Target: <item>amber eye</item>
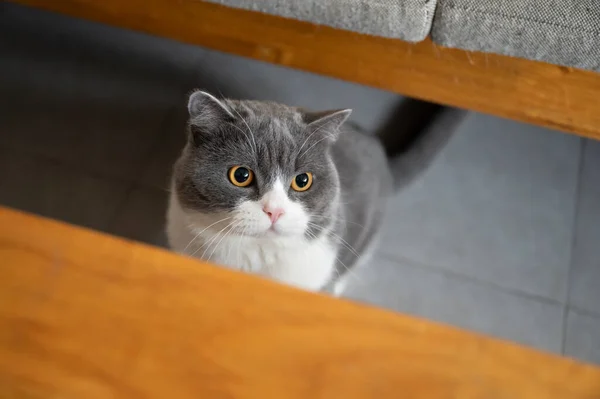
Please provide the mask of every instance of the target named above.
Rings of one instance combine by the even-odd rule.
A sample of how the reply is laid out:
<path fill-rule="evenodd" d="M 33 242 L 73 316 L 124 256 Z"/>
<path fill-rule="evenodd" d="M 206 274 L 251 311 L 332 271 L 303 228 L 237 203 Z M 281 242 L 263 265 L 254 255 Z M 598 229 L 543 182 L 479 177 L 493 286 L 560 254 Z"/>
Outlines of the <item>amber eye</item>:
<path fill-rule="evenodd" d="M 249 169 L 245 167 L 241 166 L 234 166 L 229 170 L 228 175 L 229 179 L 235 186 L 242 187 L 246 187 L 252 183 L 254 177 L 253 172 Z"/>
<path fill-rule="evenodd" d="M 307 190 L 311 187 L 313 180 L 313 178 L 312 173 L 303 173 L 298 175 L 292 180 L 291 186 L 295 191 L 302 192 Z"/>

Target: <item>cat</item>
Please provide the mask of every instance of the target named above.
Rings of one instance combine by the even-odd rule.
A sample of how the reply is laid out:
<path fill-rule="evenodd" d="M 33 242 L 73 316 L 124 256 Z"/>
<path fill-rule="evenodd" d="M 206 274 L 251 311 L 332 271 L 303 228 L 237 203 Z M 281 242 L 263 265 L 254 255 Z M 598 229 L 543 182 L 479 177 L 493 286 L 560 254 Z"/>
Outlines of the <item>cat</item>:
<path fill-rule="evenodd" d="M 170 247 L 177 252 L 235 269 L 259 275 L 306 290 L 315 291 L 324 290 L 339 296 L 343 290 L 348 270 L 369 259 L 383 218 L 387 199 L 401 183 L 392 176 L 390 165 L 401 167 L 410 156 L 399 157 L 390 162 L 379 137 L 366 134 L 346 121 L 351 113 L 350 109 L 315 112 L 270 102 L 219 99 L 204 91 L 196 91 L 190 95 L 187 107 L 189 115 L 186 145 L 174 166 L 167 218 L 167 235 Z M 428 149 L 442 146 L 448 135 L 444 133 L 428 139 L 436 146 L 411 143 L 423 165 L 430 161 L 436 152 Z M 401 121 L 386 129 L 398 128 Z"/>

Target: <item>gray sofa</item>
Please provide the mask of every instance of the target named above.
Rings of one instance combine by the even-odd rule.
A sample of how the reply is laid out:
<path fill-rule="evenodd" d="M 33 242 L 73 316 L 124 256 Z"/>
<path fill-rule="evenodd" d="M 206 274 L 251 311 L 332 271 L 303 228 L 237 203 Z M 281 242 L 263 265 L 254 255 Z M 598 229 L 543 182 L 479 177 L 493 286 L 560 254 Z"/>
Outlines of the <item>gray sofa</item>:
<path fill-rule="evenodd" d="M 418 42 L 430 37 L 435 44 L 472 51 L 480 51 L 524 58 L 600 72 L 600 0 L 207 0 L 229 6 L 248 9 L 367 34 Z"/>

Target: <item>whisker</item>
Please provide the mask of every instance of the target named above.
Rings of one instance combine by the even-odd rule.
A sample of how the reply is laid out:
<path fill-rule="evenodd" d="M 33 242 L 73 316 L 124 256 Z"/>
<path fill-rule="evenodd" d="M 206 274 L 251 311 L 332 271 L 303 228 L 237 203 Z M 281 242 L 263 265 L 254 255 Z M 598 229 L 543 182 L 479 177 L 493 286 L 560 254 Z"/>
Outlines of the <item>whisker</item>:
<path fill-rule="evenodd" d="M 233 224 L 235 221 L 230 223 L 221 230 L 216 234 L 208 241 L 204 243 L 201 247 L 196 250 L 193 255 L 194 255 L 201 249 L 206 245 L 208 245 L 200 257 L 201 259 L 205 259 L 204 256 L 207 251 L 215 240 L 219 237 L 222 232 Z"/>
<path fill-rule="evenodd" d="M 318 132 L 320 131 L 328 125 L 324 124 L 314 130 L 305 140 L 300 148 L 297 150 L 298 155 L 304 146 L 312 136 L 313 135 Z"/>
<path fill-rule="evenodd" d="M 329 138 L 331 137 L 325 136 L 324 137 L 320 139 L 314 143 L 309 147 L 300 155 L 298 156 L 298 160 L 299 159 L 307 153 L 314 147 L 319 143 L 324 140 Z"/>
<path fill-rule="evenodd" d="M 231 227 L 221 238 L 214 247 L 213 250 L 207 259 L 208 260 L 210 260 L 218 247 L 225 238 L 233 232 L 237 225 L 241 224 L 241 221 L 239 221 L 234 224 Z"/>
<path fill-rule="evenodd" d="M 212 236 L 207 240 L 198 248 L 191 254 L 191 256 L 195 256 L 200 250 L 206 246 L 208 247 L 209 249 L 212 244 L 213 241 L 220 236 L 220 231 Z M 203 259 L 204 252 L 206 252 L 206 249 L 200 257 L 200 259 Z M 226 228 L 228 227 L 227 225 Z"/>
<path fill-rule="evenodd" d="M 356 279 L 356 281 L 360 281 L 360 279 L 356 273 L 350 268 L 343 263 L 340 259 L 336 257 L 336 258 L 345 269 L 349 276 L 350 276 Z M 339 274 L 340 279 L 343 275 Z"/>
<path fill-rule="evenodd" d="M 241 250 L 242 240 L 244 237 L 246 229 L 247 231 L 248 225 L 245 225 L 243 230 L 240 236 L 238 247 L 238 251 L 237 256 L 238 262 L 240 265 L 240 270 L 244 270 L 244 266 L 242 264 L 241 260 L 239 260 L 240 258 Z"/>
<path fill-rule="evenodd" d="M 330 234 L 334 237 L 340 240 L 343 245 L 353 253 L 356 257 L 361 257 L 358 253 L 348 242 L 338 235 L 330 231 L 327 232 Z M 318 228 L 322 230 L 320 231 L 326 231 L 327 229 L 314 223 L 310 222 L 308 222 L 308 224 L 315 228 Z"/>
<path fill-rule="evenodd" d="M 336 261 L 340 263 L 344 268 L 349 275 L 350 275 L 358 281 L 360 281 L 360 279 L 352 269 L 347 266 L 336 256 L 334 256 Z M 312 236 L 315 241 L 314 243 L 323 247 L 323 245 L 322 244 L 318 242 L 317 237 L 313 234 L 309 232 L 307 232 L 308 234 Z M 342 275 L 335 267 L 334 271 L 337 273 L 337 277 L 341 279 Z"/>
<path fill-rule="evenodd" d="M 365 229 L 365 226 L 355 222 L 347 220 L 347 219 L 340 217 L 334 217 L 325 215 L 317 214 L 315 216 L 327 219 L 337 219 L 345 223 L 348 223 L 353 224 L 364 229 Z"/>
<path fill-rule="evenodd" d="M 229 217 L 222 219 L 214 223 L 213 223 L 205 228 L 197 234 L 195 236 L 186 246 L 183 251 L 185 254 L 185 252 L 192 243 L 194 241 L 203 233 L 209 228 L 219 223 L 232 218 L 233 217 Z"/>
<path fill-rule="evenodd" d="M 240 115 L 238 111 L 233 108 L 232 109 L 238 116 L 246 126 L 252 137 L 253 143 L 254 143 L 254 147 L 255 157 L 257 154 L 257 149 L 256 142 L 254 137 L 254 133 L 252 131 L 250 127 L 243 117 Z"/>
<path fill-rule="evenodd" d="M 239 127 L 235 125 L 232 123 L 227 123 L 232 127 L 233 127 L 242 133 L 245 137 L 247 141 L 249 148 L 255 152 L 255 150 L 253 146 L 252 147 L 252 143 L 250 140 L 250 136 Z"/>

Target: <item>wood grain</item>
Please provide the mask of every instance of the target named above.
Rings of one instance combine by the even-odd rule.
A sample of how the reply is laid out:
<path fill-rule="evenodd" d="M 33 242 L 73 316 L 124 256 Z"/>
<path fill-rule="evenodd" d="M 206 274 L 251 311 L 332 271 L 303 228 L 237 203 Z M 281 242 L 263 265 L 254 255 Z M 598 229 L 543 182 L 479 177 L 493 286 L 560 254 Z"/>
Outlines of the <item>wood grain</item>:
<path fill-rule="evenodd" d="M 36 0 L 12 0 L 19 3 L 126 28 L 134 29 L 249 57 L 390 90 L 404 95 L 523 121 L 600 139 L 600 74 L 526 60 L 438 47 L 429 40 L 418 44 L 364 35 L 258 13 L 235 9 L 195 0 L 62 0 L 58 1 Z"/>
<path fill-rule="evenodd" d="M 0 208 L 0 397 L 48 399 L 141 398 L 274 398 L 281 399 L 332 398 L 470 398 L 542 398 L 583 399 L 600 398 L 600 369 L 429 322 L 318 295 L 297 291 L 268 281 L 205 264 L 156 249 L 41 218 Z"/>

